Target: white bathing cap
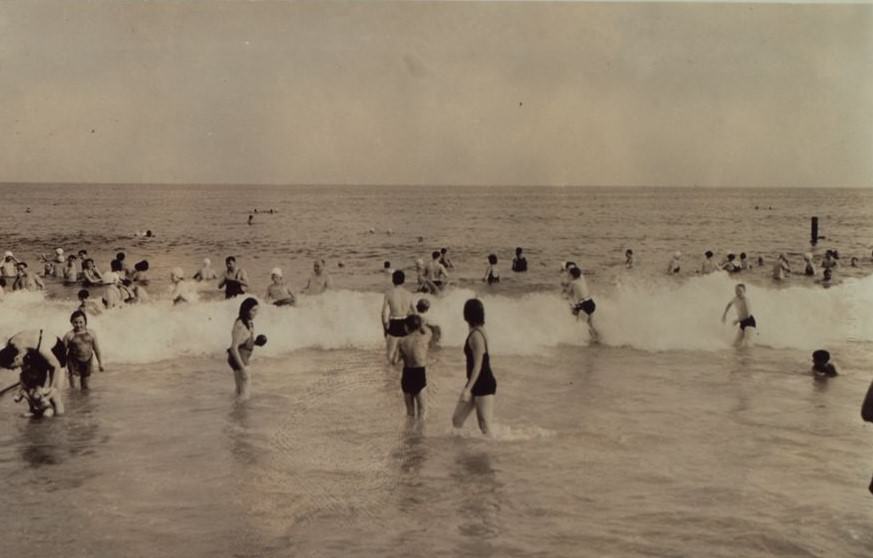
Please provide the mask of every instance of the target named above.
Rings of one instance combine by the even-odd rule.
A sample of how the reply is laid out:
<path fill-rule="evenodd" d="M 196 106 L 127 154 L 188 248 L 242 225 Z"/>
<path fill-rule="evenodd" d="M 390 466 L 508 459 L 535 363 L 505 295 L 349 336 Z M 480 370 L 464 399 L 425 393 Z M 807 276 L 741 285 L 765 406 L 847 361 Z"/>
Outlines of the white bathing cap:
<path fill-rule="evenodd" d="M 281 268 L 277 267 L 274 267 L 271 271 L 271 276 L 277 276 L 281 277 L 283 276 Z"/>

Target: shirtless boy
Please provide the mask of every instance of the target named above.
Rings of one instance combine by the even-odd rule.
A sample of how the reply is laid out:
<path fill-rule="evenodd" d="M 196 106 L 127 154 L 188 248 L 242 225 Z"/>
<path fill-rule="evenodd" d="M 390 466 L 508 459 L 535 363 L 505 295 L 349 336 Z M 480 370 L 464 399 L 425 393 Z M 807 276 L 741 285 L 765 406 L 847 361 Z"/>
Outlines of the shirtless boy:
<path fill-rule="evenodd" d="M 429 328 L 423 327 L 421 319 L 418 315 L 412 314 L 405 319 L 405 328 L 406 334 L 399 342 L 399 352 L 403 360 L 404 366 L 401 379 L 401 384 L 408 417 L 415 417 L 422 421 L 426 416 L 426 371 L 428 350 L 432 333 Z"/>
<path fill-rule="evenodd" d="M 732 305 L 736 308 L 737 319 L 732 322 L 740 327 L 733 345 L 738 347 L 747 342 L 750 335 L 750 330 L 756 330 L 756 322 L 754 317 L 751 312 L 749 301 L 745 295 L 746 288 L 744 284 L 738 284 L 735 289 L 736 296 L 727 304 L 722 317 L 722 322 L 725 323 L 727 314 Z"/>
<path fill-rule="evenodd" d="M 392 275 L 392 282 L 394 287 L 385 293 L 381 315 L 386 338 L 386 357 L 391 364 L 397 363 L 397 350 L 398 340 L 406 335 L 405 322 L 407 316 L 416 313 L 412 294 L 403 287 L 405 280 L 405 273 L 401 270 L 396 270 Z"/>

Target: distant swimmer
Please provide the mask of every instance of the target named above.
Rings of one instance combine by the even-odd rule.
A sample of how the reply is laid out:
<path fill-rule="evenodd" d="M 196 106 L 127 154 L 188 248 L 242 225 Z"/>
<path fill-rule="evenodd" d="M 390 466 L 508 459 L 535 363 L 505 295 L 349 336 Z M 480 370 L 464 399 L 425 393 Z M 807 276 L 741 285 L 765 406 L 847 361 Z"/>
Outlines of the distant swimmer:
<path fill-rule="evenodd" d="M 170 276 L 171 288 L 171 293 L 170 297 L 174 305 L 180 304 L 197 302 L 198 298 L 197 292 L 193 284 L 185 279 L 183 270 L 179 267 L 176 267 L 171 270 Z"/>
<path fill-rule="evenodd" d="M 384 261 L 383 264 L 383 270 L 382 270 L 384 274 L 389 276 L 390 277 L 392 276 L 394 271 L 391 267 L 391 265 L 390 261 Z"/>
<path fill-rule="evenodd" d="M 741 267 L 736 260 L 736 256 L 733 252 L 729 252 L 726 257 L 725 261 L 721 264 L 720 268 L 725 271 L 729 273 L 735 273 L 741 271 Z"/>
<path fill-rule="evenodd" d="M 148 276 L 149 264 L 147 260 L 141 260 L 134 265 L 134 272 L 131 278 L 134 283 L 144 286 L 148 286 L 149 282 L 150 282 Z"/>
<path fill-rule="evenodd" d="M 425 267 L 424 272 L 424 276 L 426 280 L 434 290 L 431 294 L 439 294 L 445 288 L 448 277 L 448 273 L 445 266 L 440 262 L 441 256 L 439 251 L 432 251 L 432 260 Z"/>
<path fill-rule="evenodd" d="M 392 364 L 396 363 L 398 340 L 406 335 L 405 323 L 406 317 L 415 312 L 412 294 L 403 287 L 405 280 L 405 273 L 401 270 L 396 270 L 392 276 L 393 288 L 385 293 L 381 312 L 381 316 L 386 342 L 386 358 Z"/>
<path fill-rule="evenodd" d="M 443 247 L 440 251 L 439 262 L 444 268 L 449 269 L 453 269 L 454 267 L 453 263 L 449 256 L 448 257 L 448 252 L 447 248 Z"/>
<path fill-rule="evenodd" d="M 526 258 L 523 254 L 523 250 L 520 246 L 515 249 L 515 256 L 512 261 L 512 272 L 526 272 L 528 269 L 528 264 Z"/>
<path fill-rule="evenodd" d="M 40 417 L 49 417 L 64 414 L 61 390 L 64 384 L 62 368 L 65 363 L 65 353 L 62 341 L 56 338 L 56 344 L 50 349 L 48 345 L 49 340 L 44 338 L 44 330 L 28 330 L 17 333 L 9 339 L 6 345 L 0 352 L 0 367 L 8 369 L 20 369 L 20 386 L 16 401 L 26 400 L 30 408 L 29 416 Z"/>
<path fill-rule="evenodd" d="M 774 264 L 772 276 L 774 280 L 781 281 L 785 279 L 786 275 L 791 273 L 791 269 L 787 258 L 784 253 L 780 253 L 775 263 Z"/>
<path fill-rule="evenodd" d="M 827 250 L 821 264 L 824 269 L 835 269 L 838 265 L 838 260 L 839 258 L 837 250 Z"/>
<path fill-rule="evenodd" d="M 18 272 L 16 279 L 13 285 L 13 290 L 29 290 L 27 291 L 43 290 L 45 285 L 41 278 L 35 273 L 29 270 L 27 263 L 23 261 L 19 261 L 17 266 Z"/>
<path fill-rule="evenodd" d="M 751 265 L 749 261 L 745 252 L 741 252 L 739 258 L 739 266 L 741 271 L 745 271 L 750 269 Z"/>
<path fill-rule="evenodd" d="M 219 290 L 224 289 L 226 299 L 232 298 L 246 293 L 249 287 L 247 273 L 241 268 L 237 266 L 236 258 L 233 256 L 228 256 L 225 261 L 226 265 L 226 271 L 218 285 Z"/>
<path fill-rule="evenodd" d="M 218 278 L 218 274 L 211 266 L 211 261 L 208 257 L 203 259 L 203 264 L 199 270 L 192 276 L 195 281 L 208 281 L 213 280 Z"/>
<path fill-rule="evenodd" d="M 747 343 L 750 336 L 750 330 L 756 330 L 757 326 L 754 316 L 752 315 L 749 301 L 745 294 L 746 288 L 744 284 L 738 284 L 735 288 L 735 297 L 727 304 L 722 317 L 722 322 L 725 323 L 728 312 L 732 306 L 736 308 L 737 318 L 732 324 L 739 325 L 739 330 L 733 345 L 738 347 L 743 344 Z"/>
<path fill-rule="evenodd" d="M 701 266 L 700 273 L 704 274 L 708 274 L 718 270 L 718 266 L 714 258 L 714 253 L 710 250 L 705 251 L 705 258 Z"/>
<path fill-rule="evenodd" d="M 482 280 L 489 285 L 500 282 L 500 275 L 497 267 L 498 259 L 496 255 L 492 253 L 488 257 L 488 266 L 487 266 Z"/>
<path fill-rule="evenodd" d="M 238 316 L 233 325 L 232 332 L 232 342 L 230 347 L 227 351 L 228 355 L 227 362 L 233 371 L 237 396 L 242 400 L 248 399 L 249 394 L 250 379 L 249 362 L 255 346 L 262 346 L 266 344 L 266 337 L 262 335 L 255 337 L 254 326 L 254 320 L 258 311 L 258 301 L 252 297 L 248 297 L 241 303 Z"/>
<path fill-rule="evenodd" d="M 254 218 L 252 214 L 249 214 L 248 219 L 248 225 L 252 225 L 253 224 L 253 220 Z"/>
<path fill-rule="evenodd" d="M 852 256 L 850 260 L 850 267 L 857 268 L 859 267 L 858 263 L 859 263 L 858 257 Z"/>
<path fill-rule="evenodd" d="M 10 285 L 14 282 L 18 274 L 18 266 L 19 260 L 15 257 L 11 251 L 6 251 L 2 263 L 0 263 L 0 276 L 6 279 Z"/>
<path fill-rule="evenodd" d="M 82 289 L 78 291 L 77 296 L 79 300 L 79 305 L 77 310 L 84 312 L 93 316 L 99 315 L 103 310 L 103 306 L 92 299 L 90 299 L 90 292 L 86 289 Z"/>
<path fill-rule="evenodd" d="M 667 274 L 679 274 L 681 267 L 681 252 L 675 251 L 668 265 L 667 270 Z"/>
<path fill-rule="evenodd" d="M 91 258 L 87 258 L 82 263 L 82 281 L 84 286 L 96 286 L 103 285 L 104 281 L 102 274 L 96 266 L 95 262 Z"/>
<path fill-rule="evenodd" d="M 812 359 L 813 363 L 811 371 L 816 377 L 836 377 L 838 374 L 836 366 L 830 361 L 831 354 L 826 350 L 820 349 L 812 352 Z"/>
<path fill-rule="evenodd" d="M 464 344 L 464 352 L 466 363 L 466 375 L 467 379 L 453 414 L 452 421 L 454 428 L 461 429 L 470 414 L 475 408 L 480 431 L 489 437 L 492 433 L 494 398 L 497 386 L 496 380 L 491 367 L 487 336 L 484 329 L 485 321 L 485 313 L 483 303 L 478 299 L 468 299 L 464 306 L 463 315 L 469 327 L 469 333 Z"/>
<path fill-rule="evenodd" d="M 431 343 L 431 347 L 438 345 L 441 338 L 441 327 L 432 321 L 426 316 L 430 308 L 430 303 L 426 298 L 421 298 L 416 303 L 415 309 L 422 321 L 423 326 L 428 328 L 432 331 Z"/>
<path fill-rule="evenodd" d="M 816 276 L 816 268 L 813 262 L 813 257 L 811 253 L 806 253 L 803 255 L 804 263 L 804 274 L 807 276 Z"/>
<path fill-rule="evenodd" d="M 423 326 L 421 318 L 417 315 L 411 313 L 404 321 L 405 335 L 398 340 L 399 354 L 403 361 L 403 366 L 401 378 L 401 387 L 404 397 L 408 417 L 414 417 L 421 421 L 425 420 L 427 411 L 426 400 L 426 369 L 429 349 L 432 333 L 430 329 Z"/>
<path fill-rule="evenodd" d="M 635 264 L 634 254 L 632 249 L 627 249 L 625 252 L 625 267 L 628 269 L 632 269 Z"/>
<path fill-rule="evenodd" d="M 825 288 L 828 288 L 834 284 L 832 268 L 827 268 L 823 270 L 822 278 L 815 281 L 820 284 Z"/>
<path fill-rule="evenodd" d="M 308 279 L 307 283 L 302 292 L 311 295 L 316 295 L 321 294 L 332 287 L 330 276 L 325 269 L 325 263 L 324 259 L 316 259 L 313 263 L 313 272 Z"/>
<path fill-rule="evenodd" d="M 276 267 L 271 270 L 271 283 L 268 287 L 265 298 L 265 302 L 271 303 L 276 306 L 290 306 L 295 304 L 296 300 L 294 296 L 285 284 L 281 268 Z"/>
<path fill-rule="evenodd" d="M 79 384 L 80 389 L 84 391 L 89 389 L 89 380 L 96 365 L 100 372 L 104 371 L 103 363 L 96 334 L 87 328 L 87 316 L 85 312 L 76 309 L 71 315 L 70 322 L 73 327 L 62 339 L 67 352 L 67 366 L 69 385 L 74 388 Z"/>
<path fill-rule="evenodd" d="M 574 267 L 570 269 L 570 274 L 572 278 L 570 285 L 573 303 L 572 310 L 573 315 L 580 319 L 584 313 L 588 325 L 590 337 L 592 342 L 598 342 L 599 338 L 599 334 L 593 324 L 593 314 L 596 309 L 596 304 L 590 295 L 586 281 L 582 274 L 582 270 L 578 267 Z"/>

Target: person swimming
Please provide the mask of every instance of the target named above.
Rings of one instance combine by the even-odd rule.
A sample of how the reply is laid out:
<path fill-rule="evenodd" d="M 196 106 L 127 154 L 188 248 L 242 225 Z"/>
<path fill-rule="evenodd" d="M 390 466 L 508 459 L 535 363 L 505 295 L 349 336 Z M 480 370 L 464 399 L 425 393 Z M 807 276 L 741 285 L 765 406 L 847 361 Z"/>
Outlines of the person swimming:
<path fill-rule="evenodd" d="M 521 247 L 517 247 L 515 250 L 515 256 L 512 261 L 512 272 L 526 272 L 528 269 L 528 264 Z"/>
<path fill-rule="evenodd" d="M 812 359 L 813 363 L 811 371 L 816 377 L 836 377 L 838 374 L 836 367 L 830 360 L 831 354 L 826 350 L 820 349 L 812 352 Z"/>

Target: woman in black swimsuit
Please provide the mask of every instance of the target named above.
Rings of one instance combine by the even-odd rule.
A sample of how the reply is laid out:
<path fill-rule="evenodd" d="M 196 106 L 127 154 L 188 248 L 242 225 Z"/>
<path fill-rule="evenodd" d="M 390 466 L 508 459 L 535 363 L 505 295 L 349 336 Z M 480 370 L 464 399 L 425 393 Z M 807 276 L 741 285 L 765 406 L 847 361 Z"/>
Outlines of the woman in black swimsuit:
<path fill-rule="evenodd" d="M 469 415 L 475 408 L 480 429 L 486 436 L 492 433 L 494 395 L 496 391 L 496 381 L 491 369 L 487 338 L 484 329 L 485 318 L 483 303 L 478 299 L 470 299 L 465 304 L 463 314 L 470 331 L 464 346 L 467 380 L 453 415 L 453 424 L 455 428 L 461 428 Z"/>
<path fill-rule="evenodd" d="M 260 346 L 266 343 L 266 338 L 262 336 L 255 337 L 253 320 L 257 314 L 258 308 L 258 301 L 254 298 L 248 297 L 240 305 L 238 318 L 235 320 L 232 331 L 232 343 L 228 351 L 228 363 L 233 371 L 236 387 L 236 392 L 240 399 L 248 398 L 250 379 L 248 366 L 253 350 L 256 345 Z"/>

